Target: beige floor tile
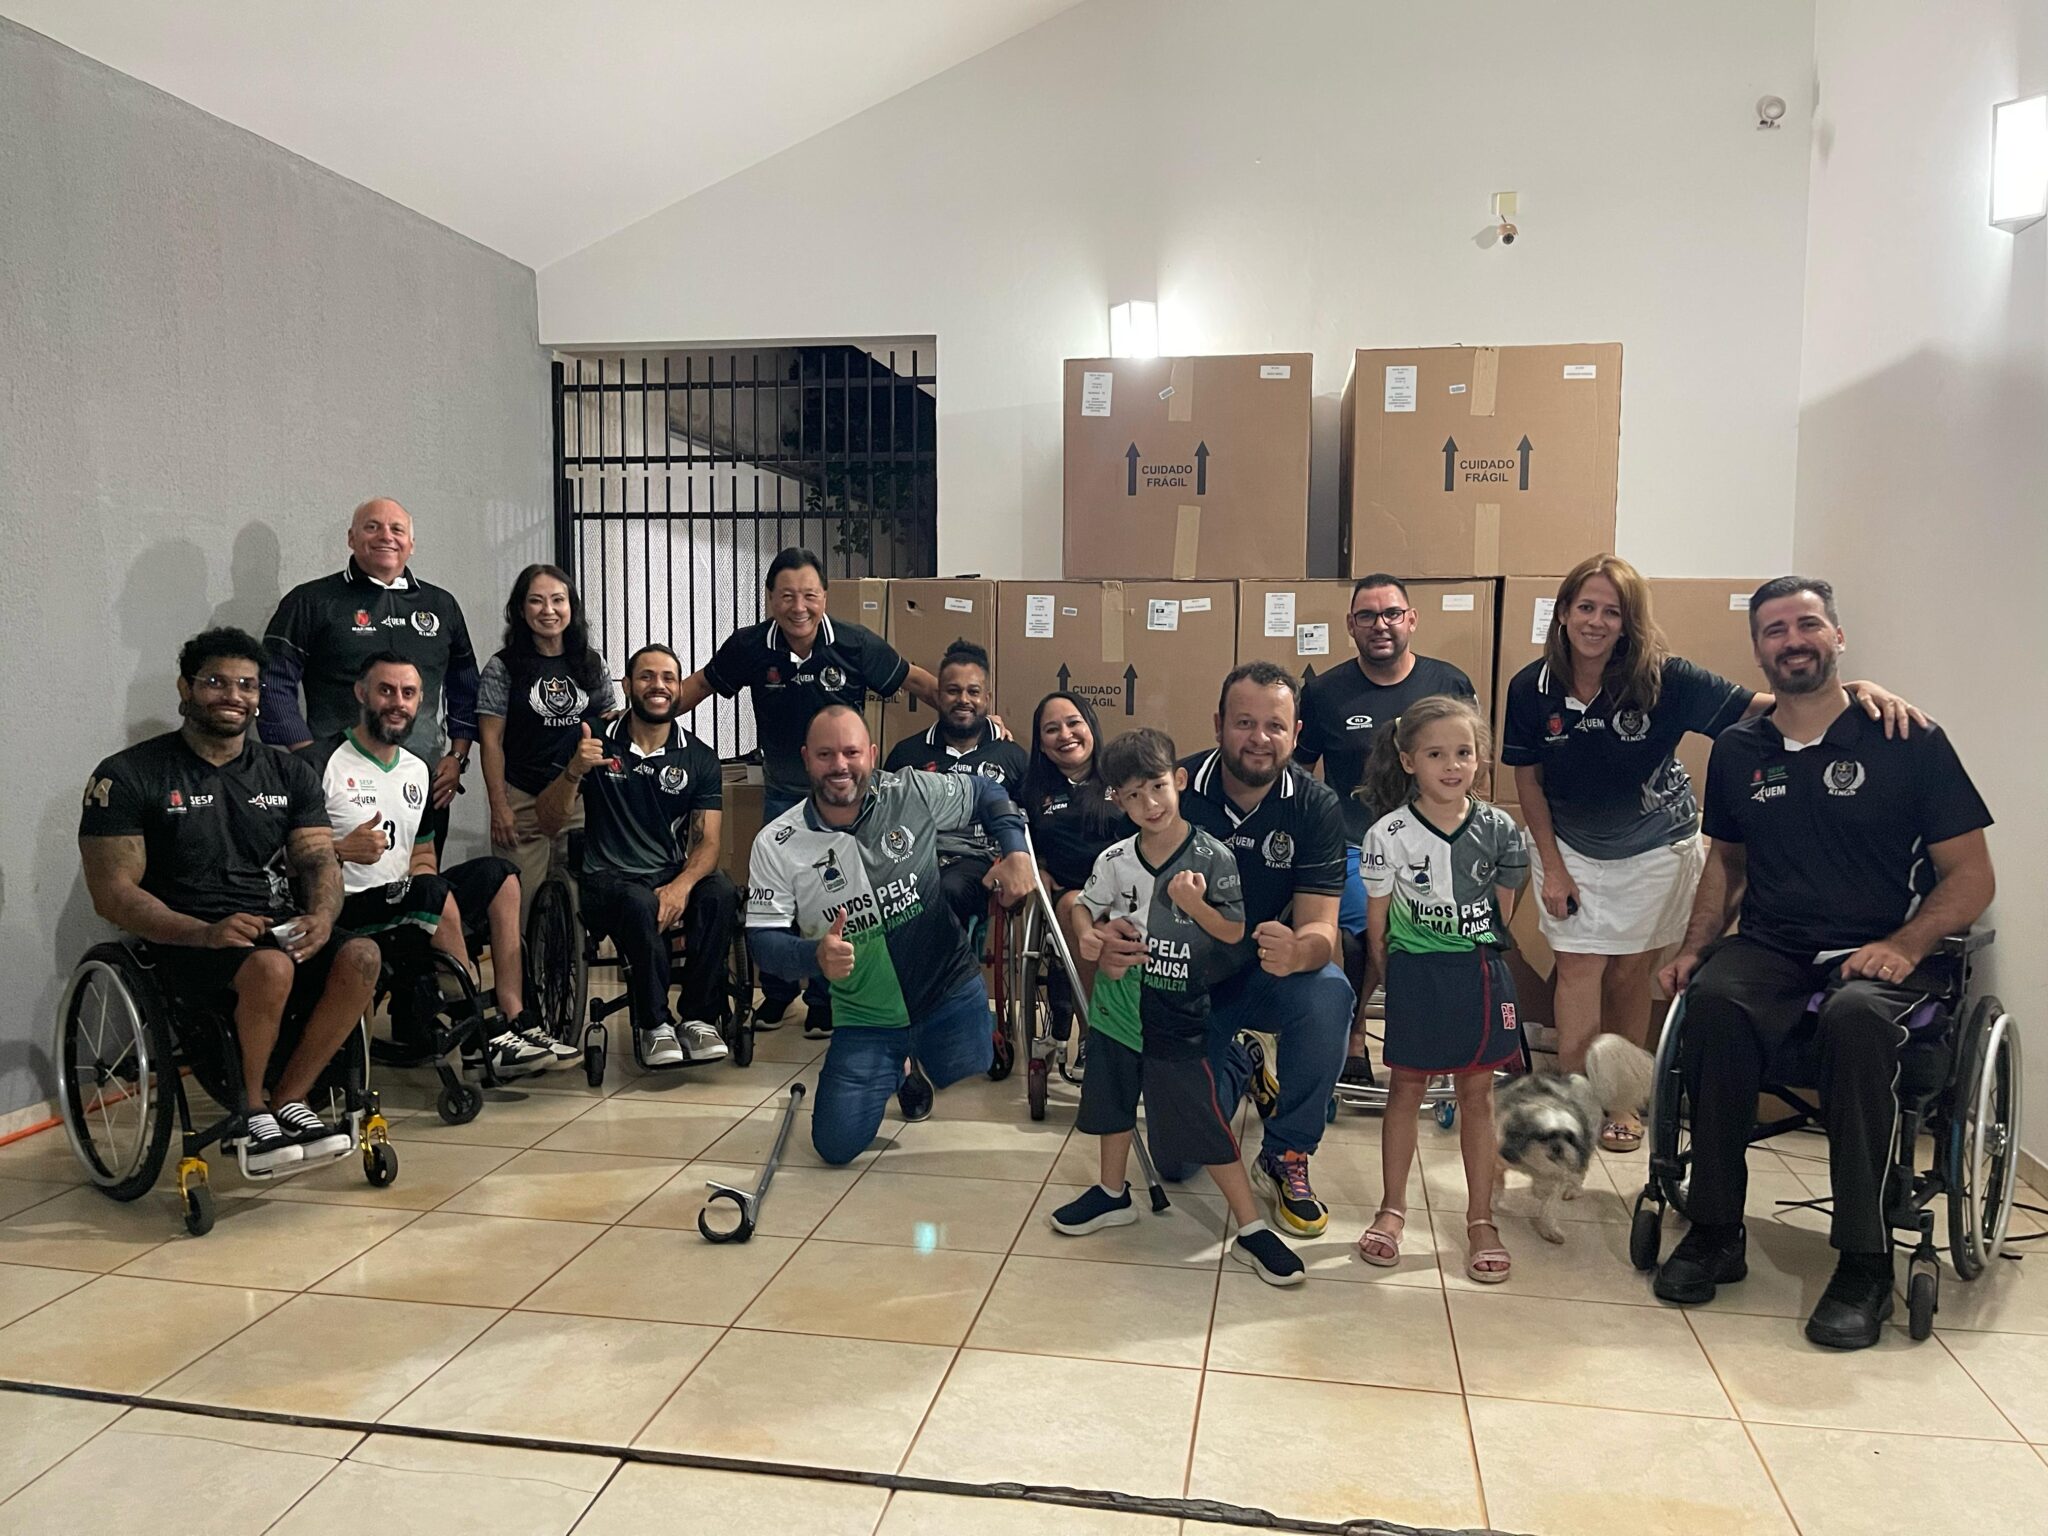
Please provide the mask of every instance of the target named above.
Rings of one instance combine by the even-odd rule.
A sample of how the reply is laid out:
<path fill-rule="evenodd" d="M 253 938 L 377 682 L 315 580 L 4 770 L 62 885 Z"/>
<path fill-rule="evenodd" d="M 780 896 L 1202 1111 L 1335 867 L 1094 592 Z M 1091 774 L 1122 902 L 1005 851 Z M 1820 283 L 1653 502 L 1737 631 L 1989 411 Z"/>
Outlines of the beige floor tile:
<path fill-rule="evenodd" d="M 2014 1334 L 2048 1334 L 2048 1265 L 2041 1256 L 2048 1253 L 2048 1241 L 2022 1244 L 2015 1251 L 2032 1257 L 2019 1262 L 1999 1261 L 1990 1265 L 1975 1281 L 1963 1282 L 1944 1262 L 1940 1298 L 1939 1326 L 1944 1330 L 1967 1330 Z M 11 1257 L 6 1251 L 5 1228 L 0 1226 L 0 1259 Z"/>
<path fill-rule="evenodd" d="M 816 1231 L 817 1238 L 926 1248 L 1008 1253 L 1038 1194 L 1033 1186 L 1012 1181 L 893 1173 L 887 1161 L 865 1174 Z"/>
<path fill-rule="evenodd" d="M 1103 1265 L 1074 1260 L 1016 1255 L 1008 1259 L 966 1342 L 974 1348 L 1197 1368 L 1201 1366 L 1215 1297 L 1216 1277 L 1206 1272 L 1134 1265 Z"/>
<path fill-rule="evenodd" d="M 2035 1335 L 2004 1335 L 1975 1332 L 1938 1332 L 1938 1337 L 1976 1383 L 2029 1441 L 2048 1445 L 2048 1338 Z M 1945 1277 L 1948 1284 L 1956 1284 L 1952 1277 Z"/>
<path fill-rule="evenodd" d="M 376 1247 L 355 1258 L 313 1288 L 321 1293 L 494 1308 L 511 1308 L 602 1235 L 603 1229 L 592 1224 L 430 1211 Z"/>
<path fill-rule="evenodd" d="M 263 1198 L 311 1203 L 359 1205 L 412 1210 L 430 1210 L 519 1154 L 510 1148 L 412 1140 L 394 1127 L 394 1148 L 401 1164 L 397 1182 L 382 1188 L 372 1187 L 363 1176 L 359 1159 L 349 1158 L 267 1186 Z"/>
<path fill-rule="evenodd" d="M 55 1300 L 0 1331 L 0 1355 L 6 1374 L 17 1379 L 112 1391 L 145 1392 L 208 1351 L 251 1326 L 289 1299 L 279 1292 L 221 1286 L 204 1286 L 108 1275 Z"/>
<path fill-rule="evenodd" d="M 1628 1531 L 1633 1536 L 1794 1536 L 1794 1528 L 1743 1426 L 1734 1422 L 1472 1397 L 1468 1404 L 1491 1525 L 1536 1536 L 1575 1536 L 1592 1531 Z"/>
<path fill-rule="evenodd" d="M 405 1141 L 425 1141 L 521 1149 L 537 1144 L 594 1106 L 592 1100 L 569 1094 L 538 1092 L 519 1088 L 484 1090 L 485 1103 L 476 1118 L 463 1125 L 448 1125 L 432 1112 L 420 1114 L 407 1124 Z"/>
<path fill-rule="evenodd" d="M 1747 1224 L 1747 1277 L 1740 1283 L 1718 1288 L 1714 1299 L 1697 1311 L 1804 1319 L 1813 1310 L 1834 1270 L 1837 1256 L 1828 1243 L 1829 1217 L 1815 1211 L 1790 1211 L 1750 1218 Z M 1667 1258 L 1685 1227 L 1675 1221 L 1667 1230 L 1662 1252 Z"/>
<path fill-rule="evenodd" d="M 5 1500 L 119 1418 L 124 1411 L 119 1405 L 57 1398 L 16 1392 L 0 1393 L 0 1502 Z M 75 1518 L 66 1528 L 77 1528 Z"/>
<path fill-rule="evenodd" d="M 0 1179 L 0 1219 L 25 1211 L 64 1194 L 76 1186 L 72 1184 L 44 1181 Z"/>
<path fill-rule="evenodd" d="M 977 1536 L 1159 1536 L 1177 1536 L 1181 1524 L 1172 1518 L 1015 1500 L 973 1499 L 905 1490 L 895 1495 L 874 1536 L 954 1536 L 971 1530 Z M 1213 1532 L 1221 1528 L 1205 1525 L 1202 1530 Z"/>
<path fill-rule="evenodd" d="M 779 1476 L 627 1463 L 576 1528 L 577 1536 L 695 1536 L 712 1531 L 786 1532 L 806 1536 L 870 1536 L 889 1496 L 886 1490 Z"/>
<path fill-rule="evenodd" d="M 159 1408 L 136 1408 L 127 1413 L 115 1427 L 120 1433 L 319 1457 L 330 1460 L 343 1458 L 366 1437 L 354 1430 L 281 1423 L 252 1422 Z"/>
<path fill-rule="evenodd" d="M 290 1290 L 306 1289 L 419 1217 L 417 1212 L 356 1206 L 331 1206 L 289 1201 L 253 1200 L 223 1207 L 214 1230 L 202 1239 L 184 1234 L 123 1266 L 124 1274 L 229 1285 L 248 1284 Z"/>
<path fill-rule="evenodd" d="M 739 1123 L 746 1111 L 730 1106 L 670 1104 L 640 1097 L 625 1099 L 615 1096 L 587 1109 L 581 1116 L 540 1143 L 543 1150 L 614 1154 L 663 1159 L 679 1164 L 691 1160 Z"/>
<path fill-rule="evenodd" d="M 859 1471 L 894 1471 L 899 1466 L 955 1356 L 951 1347 L 733 1330 L 724 1336 L 635 1442 L 649 1448 L 807 1465 L 827 1464 Z"/>
<path fill-rule="evenodd" d="M 489 1327 L 498 1314 L 486 1309 L 303 1294 L 163 1384 L 159 1395 L 172 1399 L 277 1412 L 311 1413 L 362 1420 L 376 1419 Z"/>
<path fill-rule="evenodd" d="M 1337 1521 L 1366 1517 L 1409 1524 L 1460 1527 L 1483 1524 L 1463 1404 L 1457 1396 L 1351 1385 L 1212 1373 L 1206 1379 L 1188 1486 L 1188 1497 L 1215 1499 L 1302 1518 Z M 1274 1426 L 1286 1426 L 1289 1472 L 1276 1476 L 1272 1458 Z"/>
<path fill-rule="evenodd" d="M 1229 1268 L 1222 1274 L 1207 1364 L 1213 1370 L 1455 1392 L 1461 1387 L 1443 1295 L 1436 1290 L 1402 1286 L 1385 1287 L 1366 1293 L 1332 1282 L 1314 1281 L 1293 1290 L 1277 1291 L 1249 1273 Z"/>
<path fill-rule="evenodd" d="M 1151 1212 L 1143 1190 L 1135 1192 L 1141 1211 L 1138 1222 L 1075 1238 L 1052 1230 L 1048 1220 L 1052 1212 L 1082 1194 L 1087 1185 L 1054 1183 L 1041 1190 L 1014 1244 L 1015 1253 L 1086 1261 L 1175 1266 L 1213 1271 L 1220 1263 L 1229 1216 L 1221 1197 L 1175 1190 L 1169 1211 L 1161 1215 Z"/>
<path fill-rule="evenodd" d="M 1310 1176 L 1314 1192 L 1325 1201 L 1363 1208 L 1368 1214 L 1384 1204 L 1381 1153 L 1378 1143 L 1348 1140 L 1325 1141 L 1311 1159 Z M 1427 1204 L 1422 1158 L 1418 1158 L 1410 1171 L 1407 1187 L 1407 1204 L 1410 1210 L 1423 1210 Z M 1257 1126 L 1239 1138 L 1248 1167 L 1261 1150 Z"/>
<path fill-rule="evenodd" d="M 1877 1347 L 1851 1352 L 1823 1350 L 1805 1342 L 1797 1321 L 1701 1312 L 1689 1319 L 1742 1419 L 1845 1429 L 1887 1430 L 1908 1426 L 1936 1426 L 1953 1435 L 1994 1439 L 2018 1438 L 2011 1426 L 1958 1363 L 1935 1339 L 1915 1345 L 1902 1328 L 1887 1328 Z"/>
<path fill-rule="evenodd" d="M 622 1081 L 614 1096 L 672 1103 L 697 1103 L 751 1109 L 779 1096 L 787 1084 L 807 1069 L 803 1064 L 757 1060 L 753 1066 L 739 1069 L 728 1062 L 699 1069 L 635 1074 Z M 623 1047 L 620 1059 L 630 1056 L 630 1047 Z"/>
<path fill-rule="evenodd" d="M 821 1059 L 830 1041 L 824 1040 L 808 1040 L 804 1038 L 800 1022 L 787 1021 L 773 1030 L 757 1028 L 755 1034 L 755 1059 L 757 1063 L 788 1063 L 803 1065 Z"/>
<path fill-rule="evenodd" d="M 1545 1241 L 1524 1218 L 1503 1214 L 1498 1236 L 1513 1258 L 1511 1279 L 1503 1286 L 1483 1284 L 1466 1276 L 1467 1234 L 1462 1214 L 1433 1214 L 1436 1242 L 1445 1256 L 1442 1273 L 1446 1289 L 1493 1292 L 1504 1289 L 1520 1296 L 1647 1306 L 1657 1305 L 1650 1291 L 1650 1276 L 1635 1270 L 1629 1260 L 1629 1229 L 1621 1224 L 1598 1222 L 1560 1223 L 1568 1241 L 1560 1245 Z"/>
<path fill-rule="evenodd" d="M 2005 1533 L 2040 1529 L 2048 1506 L 2048 1464 L 2024 1445 L 1767 1425 L 1750 1430 L 1803 1536 L 1887 1536 L 1919 1528 Z M 1914 1422 L 1940 1423 L 1931 1413 Z"/>
<path fill-rule="evenodd" d="M 92 1530 L 146 1533 L 213 1532 L 226 1536 L 263 1532 L 335 1467 L 329 1456 L 222 1442 L 211 1443 L 199 1454 L 186 1433 L 151 1432 L 123 1420 L 78 1450 L 0 1507 L 0 1534 L 26 1536 L 79 1529 L 82 1512 L 89 1511 Z M 180 1423 L 180 1430 L 203 1431 L 206 1421 Z"/>
<path fill-rule="evenodd" d="M 1708 1360 L 1681 1314 L 1663 1309 L 1515 1296 L 1511 1282 L 1488 1293 L 1449 1290 L 1450 1313 L 1466 1390 L 1476 1395 L 1725 1418 L 1735 1416 Z"/>
<path fill-rule="evenodd" d="M 106 1272 L 138 1257 L 183 1232 L 181 1214 L 175 1200 L 152 1193 L 128 1204 L 111 1200 L 94 1188 L 77 1188 L 0 1221 L 0 1262 Z"/>
<path fill-rule="evenodd" d="M 885 1121 L 885 1131 L 894 1127 L 895 1140 L 884 1161 L 889 1172 L 983 1178 L 1043 1184 L 1062 1148 L 1068 1127 L 1050 1122 L 969 1120 L 942 1120 L 934 1118 L 910 1126 Z"/>
<path fill-rule="evenodd" d="M 365 1440 L 275 1526 L 267 1536 L 323 1536 L 362 1525 L 368 1512 L 380 1536 L 439 1536 L 458 1531 L 489 1531 L 494 1536 L 566 1536 L 620 1463 L 608 1458 L 374 1435 Z"/>
<path fill-rule="evenodd" d="M 724 1326 L 733 1322 L 799 1247 L 799 1240 L 757 1235 L 746 1244 L 710 1244 L 695 1231 L 618 1227 L 605 1232 L 522 1303 L 525 1310 Z"/>
<path fill-rule="evenodd" d="M 51 1301 L 89 1282 L 92 1276 L 84 1271 L 39 1268 L 10 1264 L 0 1264 L 0 1326 L 13 1322 Z"/>
<path fill-rule="evenodd" d="M 536 1313 L 511 1313 L 383 1417 L 388 1422 L 474 1430 L 571 1442 L 618 1444 L 630 1442 L 719 1337 L 716 1328 Z"/>
<path fill-rule="evenodd" d="M 772 1149 L 782 1116 L 781 1107 L 757 1109 L 732 1126 L 704 1153 L 704 1160 L 731 1164 L 752 1165 L 764 1164 Z M 826 1168 L 813 1146 L 811 1117 L 807 1108 L 797 1113 L 784 1151 L 781 1167 Z M 890 1145 L 901 1122 L 885 1119 L 868 1148 L 843 1167 L 856 1172 L 865 1171 Z"/>
<path fill-rule="evenodd" d="M 1605 1169 L 1597 1162 L 1589 1167 L 1586 1184 L 1575 1199 L 1560 1203 L 1559 1214 L 1562 1221 L 1628 1223 L 1633 1195 L 1626 1201 L 1615 1188 Z M 1461 1155 L 1454 1152 L 1425 1154 L 1418 1158 L 1427 1187 L 1430 1210 L 1462 1219 L 1468 1209 L 1467 1188 Z M 1526 1176 L 1517 1171 L 1509 1172 L 1504 1192 L 1495 1198 L 1498 1212 L 1527 1217 L 1539 1207 Z"/>
<path fill-rule="evenodd" d="M 1017 1481 L 1171 1497 L 1181 1494 L 1200 1378 L 1198 1372 L 1143 1365 L 986 1352 L 963 1350 L 940 1392 L 903 1468 L 909 1474 L 970 1482 Z"/>
<path fill-rule="evenodd" d="M 532 1150 L 519 1154 L 496 1171 L 451 1197 L 441 1209 L 475 1214 L 528 1217 L 556 1221 L 611 1223 L 622 1218 L 681 1170 L 678 1161 L 608 1154 Z"/>
<path fill-rule="evenodd" d="M 1365 1263 L 1356 1250 L 1357 1241 L 1375 1217 L 1377 1209 L 1338 1203 L 1327 1204 L 1331 1219 L 1323 1236 L 1307 1239 L 1285 1231 L 1282 1236 L 1303 1260 L 1311 1278 L 1440 1290 L 1442 1285 L 1436 1239 L 1427 1208 L 1418 1201 L 1408 1214 L 1397 1265 L 1384 1268 Z"/>
<path fill-rule="evenodd" d="M 40 1181 L 74 1185 L 86 1183 L 86 1174 L 72 1151 L 62 1127 L 53 1126 L 46 1130 L 0 1147 L 0 1179 Z"/>
<path fill-rule="evenodd" d="M 1003 1261 L 994 1255 L 811 1240 L 803 1245 L 741 1316 L 739 1324 L 748 1328 L 937 1344 L 958 1344 L 963 1340 Z"/>
<path fill-rule="evenodd" d="M 857 1170 L 784 1165 L 778 1168 L 767 1199 L 757 1208 L 756 1234 L 800 1238 L 809 1236 L 862 1176 Z M 704 1206 L 710 1181 L 750 1191 L 759 1183 L 761 1166 L 700 1161 L 690 1164 L 620 1220 L 622 1225 L 696 1231 L 697 1216 Z"/>
<path fill-rule="evenodd" d="M 981 1073 L 942 1089 L 935 1096 L 932 1118 L 955 1120 L 977 1119 L 1008 1123 L 1028 1123 L 1029 1114 L 1025 1072 L 1016 1069 L 1005 1081 L 991 1082 Z M 1071 1126 L 1078 1104 L 1077 1099 L 1071 1103 L 1049 1100 L 1046 1124 Z"/>

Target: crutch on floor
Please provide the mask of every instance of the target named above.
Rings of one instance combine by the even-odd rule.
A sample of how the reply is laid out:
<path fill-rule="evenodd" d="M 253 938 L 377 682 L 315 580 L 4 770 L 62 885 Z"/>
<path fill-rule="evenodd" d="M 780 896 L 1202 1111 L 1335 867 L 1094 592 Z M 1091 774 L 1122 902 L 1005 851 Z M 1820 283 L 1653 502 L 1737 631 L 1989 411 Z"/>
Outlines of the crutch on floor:
<path fill-rule="evenodd" d="M 700 1233 L 707 1241 L 717 1244 L 748 1241 L 753 1234 L 761 1205 L 765 1199 L 780 1162 L 805 1090 L 801 1082 L 791 1085 L 772 1149 L 755 1187 L 750 1191 L 714 1181 L 708 1181 L 709 1196 L 696 1221 Z M 729 1213 L 722 1209 L 726 1204 L 734 1209 Z"/>

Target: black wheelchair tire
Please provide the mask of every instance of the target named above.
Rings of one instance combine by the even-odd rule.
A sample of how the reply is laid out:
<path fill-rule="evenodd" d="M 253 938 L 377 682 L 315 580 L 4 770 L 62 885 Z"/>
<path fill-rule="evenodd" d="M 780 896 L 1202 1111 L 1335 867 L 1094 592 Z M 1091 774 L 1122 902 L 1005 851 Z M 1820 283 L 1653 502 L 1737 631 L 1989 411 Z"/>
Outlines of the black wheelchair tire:
<path fill-rule="evenodd" d="M 466 1124 L 476 1119 L 483 1105 L 483 1097 L 480 1089 L 464 1084 L 452 1084 L 443 1088 L 437 1099 L 437 1111 L 444 1123 L 453 1126 Z"/>
<path fill-rule="evenodd" d="M 729 1049 L 730 1059 L 736 1068 L 749 1068 L 754 1060 L 754 1033 L 750 1024 L 741 1020 L 736 1020 L 731 1030 L 731 1039 Z"/>
<path fill-rule="evenodd" d="M 364 1175 L 367 1183 L 373 1187 L 382 1188 L 388 1187 L 395 1183 L 398 1173 L 398 1159 L 395 1149 L 387 1142 L 375 1142 L 366 1147 L 363 1154 Z"/>
<path fill-rule="evenodd" d="M 184 1223 L 191 1236 L 200 1237 L 211 1231 L 215 1223 L 216 1212 L 214 1198 L 209 1186 L 202 1181 L 187 1186 L 184 1198 Z"/>
<path fill-rule="evenodd" d="M 155 1061 L 152 1067 L 154 1116 L 147 1130 L 138 1166 L 125 1177 L 113 1182 L 92 1181 L 108 1198 L 129 1203 L 152 1189 L 160 1175 L 169 1143 L 174 1115 L 173 1103 L 180 1093 L 174 1031 L 165 994 L 125 945 L 107 942 L 93 947 L 80 961 L 80 969 L 90 962 L 107 967 L 118 978 L 148 1036 L 148 1047 Z M 75 1075 L 66 1072 L 62 1113 L 75 1138 L 86 1111 Z M 70 1060 L 70 1035 L 75 1025 L 79 993 L 68 987 L 58 1049 Z"/>
<path fill-rule="evenodd" d="M 1916 1342 L 1923 1342 L 1932 1335 L 1934 1315 L 1938 1309 L 1938 1275 L 1928 1270 L 1916 1269 L 1910 1274 L 1908 1290 L 1909 1336 Z"/>
<path fill-rule="evenodd" d="M 1014 1070 L 1015 1050 L 1006 1021 L 999 1021 L 992 1045 L 992 1061 L 985 1075 L 991 1082 L 1000 1082 L 1006 1080 Z"/>
<path fill-rule="evenodd" d="M 1049 1083 L 1049 1064 L 1042 1058 L 1034 1056 L 1027 1065 L 1027 1094 L 1030 1119 L 1035 1122 L 1045 1120 Z"/>
<path fill-rule="evenodd" d="M 1988 1256 L 1982 1242 L 2002 1217 L 2011 1186 L 2010 1165 L 2017 1150 L 2008 1146 L 1991 1174 L 2009 1192 L 1994 1206 L 1985 1201 L 1990 1191 L 1976 1189 L 1965 1171 L 1966 1149 L 1963 1144 L 1974 1117 L 1974 1102 L 1986 1072 L 1996 1072 L 2002 1079 L 2000 1086 L 2009 1115 L 2021 1089 L 2011 1076 L 2011 1056 L 2003 1051 L 1999 1060 L 1990 1059 L 1992 1028 L 2005 1011 L 1995 996 L 1980 998 L 1969 1014 L 1958 1049 L 1958 1066 L 1951 1091 L 1949 1146 L 1945 1158 L 1949 1251 L 1956 1273 L 1967 1282 L 1982 1274 Z"/>
<path fill-rule="evenodd" d="M 607 1052 L 604 1045 L 585 1043 L 584 1064 L 587 1085 L 594 1089 L 601 1088 L 605 1077 Z"/>
<path fill-rule="evenodd" d="M 524 938 L 524 954 L 528 996 L 536 1002 L 543 1028 L 557 1040 L 572 1044 L 583 1008 L 584 962 L 573 900 L 566 879 L 548 879 L 541 884 L 528 915 Z"/>
<path fill-rule="evenodd" d="M 1629 1241 L 1630 1262 L 1637 1271 L 1649 1272 L 1657 1268 L 1661 1244 L 1661 1209 L 1652 1207 L 1639 1197 L 1631 1222 Z"/>

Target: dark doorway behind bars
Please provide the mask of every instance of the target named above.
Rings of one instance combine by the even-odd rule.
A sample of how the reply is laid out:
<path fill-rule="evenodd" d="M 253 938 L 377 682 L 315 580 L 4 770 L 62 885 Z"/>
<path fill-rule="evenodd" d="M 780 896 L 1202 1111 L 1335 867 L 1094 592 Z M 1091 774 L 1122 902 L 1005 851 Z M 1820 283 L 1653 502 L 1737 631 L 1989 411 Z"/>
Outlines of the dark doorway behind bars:
<path fill-rule="evenodd" d="M 822 556 L 833 583 L 832 612 L 854 618 L 836 585 L 844 578 L 930 576 L 936 572 L 935 345 L 921 340 L 558 354 L 554 366 L 557 560 L 578 580 L 594 643 L 618 676 L 631 650 L 651 640 L 676 650 L 687 673 L 700 667 L 733 629 L 762 619 L 762 576 L 778 549 L 799 544 Z M 710 700 L 688 723 L 728 761 L 756 747 L 751 708 L 742 701 Z"/>

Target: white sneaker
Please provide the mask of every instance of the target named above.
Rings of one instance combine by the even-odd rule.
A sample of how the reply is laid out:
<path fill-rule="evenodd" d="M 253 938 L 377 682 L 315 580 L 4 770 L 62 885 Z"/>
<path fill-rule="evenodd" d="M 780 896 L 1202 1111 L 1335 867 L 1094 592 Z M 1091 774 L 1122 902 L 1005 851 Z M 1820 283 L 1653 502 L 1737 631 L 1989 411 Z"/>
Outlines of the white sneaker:
<path fill-rule="evenodd" d="M 713 1062 L 727 1058 L 729 1050 L 715 1026 L 703 1021 L 687 1020 L 680 1027 L 684 1051 L 692 1064 Z"/>
<path fill-rule="evenodd" d="M 508 1030 L 492 1037 L 488 1043 L 486 1055 L 493 1070 L 499 1073 L 517 1075 L 541 1070 L 553 1063 L 552 1053 L 533 1044 Z"/>
<path fill-rule="evenodd" d="M 538 1025 L 514 1031 L 519 1038 L 534 1048 L 547 1052 L 552 1061 L 558 1063 L 574 1059 L 581 1054 L 576 1047 L 556 1039 Z"/>
<path fill-rule="evenodd" d="M 688 1059 L 673 1027 L 665 1023 L 646 1032 L 643 1056 L 645 1066 L 651 1069 L 679 1067 L 688 1064 Z"/>

